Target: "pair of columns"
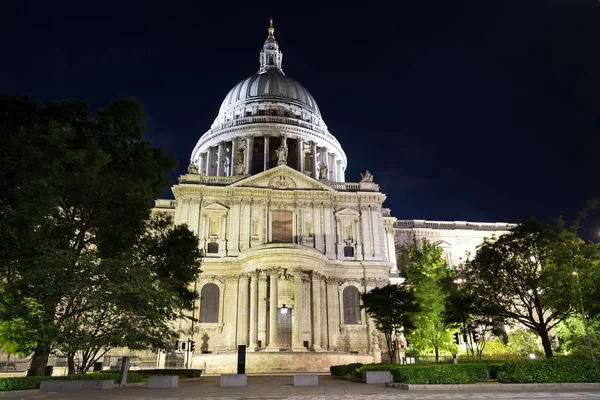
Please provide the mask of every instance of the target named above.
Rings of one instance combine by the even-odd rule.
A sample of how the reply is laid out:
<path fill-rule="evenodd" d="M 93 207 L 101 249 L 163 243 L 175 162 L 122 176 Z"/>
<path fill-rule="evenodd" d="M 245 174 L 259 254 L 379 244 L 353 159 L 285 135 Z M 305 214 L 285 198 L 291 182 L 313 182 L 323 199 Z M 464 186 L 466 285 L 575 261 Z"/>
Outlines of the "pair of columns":
<path fill-rule="evenodd" d="M 271 268 L 265 271 L 268 274 L 270 283 L 269 304 L 269 320 L 268 345 L 264 351 L 279 352 L 277 321 L 279 309 L 278 296 L 278 284 L 282 271 L 280 268 Z M 302 327 L 303 303 L 302 285 L 303 271 L 300 269 L 292 269 L 294 292 L 294 296 L 292 330 L 292 351 L 307 351 L 303 344 Z M 256 351 L 258 347 L 258 289 L 259 271 L 256 271 L 250 275 L 250 324 L 249 351 Z M 320 278 L 315 274 L 312 275 L 312 289 L 313 343 L 312 349 L 315 351 L 322 351 L 321 344 L 321 327 Z"/>

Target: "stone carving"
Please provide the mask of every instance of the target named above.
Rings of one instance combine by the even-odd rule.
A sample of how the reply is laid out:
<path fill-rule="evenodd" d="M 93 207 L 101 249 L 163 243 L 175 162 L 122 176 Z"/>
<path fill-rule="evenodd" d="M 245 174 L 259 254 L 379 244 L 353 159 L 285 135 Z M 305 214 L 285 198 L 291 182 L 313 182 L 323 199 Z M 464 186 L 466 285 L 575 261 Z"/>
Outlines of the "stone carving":
<path fill-rule="evenodd" d="M 234 171 L 235 175 L 243 175 L 244 173 L 244 165 L 242 160 L 239 160 L 241 161 L 234 165 Z"/>
<path fill-rule="evenodd" d="M 280 175 L 273 178 L 269 181 L 268 186 L 277 189 L 292 189 L 296 188 L 296 184 L 295 183 L 291 178 L 281 175 Z"/>
<path fill-rule="evenodd" d="M 288 148 L 287 147 L 282 145 L 276 151 L 277 159 L 278 157 L 277 165 L 287 165 Z"/>
<path fill-rule="evenodd" d="M 198 174 L 198 169 L 196 165 L 192 162 L 193 163 L 190 163 L 187 170 L 188 174 Z"/>
<path fill-rule="evenodd" d="M 359 182 L 367 182 L 372 183 L 373 181 L 373 175 L 367 170 L 364 175 L 361 172 L 361 181 Z"/>
<path fill-rule="evenodd" d="M 373 337 L 372 342 L 373 346 L 373 350 L 379 350 L 379 337 L 376 331 L 373 331 L 372 334 Z"/>
<path fill-rule="evenodd" d="M 319 167 L 319 179 L 322 179 L 327 180 L 328 178 L 328 169 L 327 165 L 321 164 Z"/>

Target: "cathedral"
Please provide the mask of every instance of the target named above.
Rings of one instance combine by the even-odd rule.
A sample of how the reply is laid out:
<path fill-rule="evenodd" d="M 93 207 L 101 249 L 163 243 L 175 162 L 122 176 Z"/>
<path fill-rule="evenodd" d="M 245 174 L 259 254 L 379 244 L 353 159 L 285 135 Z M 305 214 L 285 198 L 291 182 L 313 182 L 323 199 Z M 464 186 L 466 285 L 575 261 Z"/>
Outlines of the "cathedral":
<path fill-rule="evenodd" d="M 186 355 L 188 365 L 212 373 L 236 372 L 238 345 L 247 346 L 247 373 L 293 371 L 327 372 L 330 365 L 354 362 L 371 363 L 381 359 L 381 351 L 385 345 L 370 319 L 360 307 L 360 295 L 376 287 L 402 282 L 396 266 L 395 245 L 423 236 L 442 248 L 449 265 L 456 265 L 486 237 L 506 233 L 511 225 L 504 223 L 476 223 L 457 221 L 398 220 L 384 207 L 385 195 L 367 170 L 358 182 L 346 182 L 347 158 L 338 140 L 330 133 L 313 96 L 299 83 L 285 74 L 282 67 L 283 55 L 275 38 L 272 20 L 259 58 L 260 66 L 256 73 L 238 83 L 227 93 L 209 130 L 201 136 L 192 152 L 188 171 L 173 188 L 174 200 L 158 199 L 153 211 L 171 214 L 176 224 L 187 224 L 198 236 L 205 255 L 196 288 L 200 296 L 194 312 L 195 322 L 182 322 L 176 351 Z M 189 340 L 196 344 L 191 354 Z"/>

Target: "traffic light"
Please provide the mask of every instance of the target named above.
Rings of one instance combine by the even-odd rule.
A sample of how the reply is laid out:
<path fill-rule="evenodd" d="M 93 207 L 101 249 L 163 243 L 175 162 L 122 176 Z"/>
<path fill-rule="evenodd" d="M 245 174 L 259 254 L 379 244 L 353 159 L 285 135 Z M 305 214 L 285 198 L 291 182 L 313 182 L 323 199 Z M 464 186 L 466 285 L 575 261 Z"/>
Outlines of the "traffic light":
<path fill-rule="evenodd" d="M 179 349 L 179 340 L 177 340 L 175 341 L 174 350 L 178 351 Z"/>
<path fill-rule="evenodd" d="M 409 348 L 410 346 L 410 339 L 407 338 L 406 341 L 406 348 Z"/>
<path fill-rule="evenodd" d="M 459 334 L 460 333 L 456 332 L 453 334 L 454 340 L 454 344 L 459 345 Z"/>
<path fill-rule="evenodd" d="M 476 343 L 480 341 L 480 336 L 478 332 L 475 331 L 471 334 L 473 334 L 473 341 Z"/>
<path fill-rule="evenodd" d="M 190 352 L 194 352 L 195 350 L 195 341 L 191 340 L 193 341 L 190 341 L 189 346 L 189 350 Z"/>

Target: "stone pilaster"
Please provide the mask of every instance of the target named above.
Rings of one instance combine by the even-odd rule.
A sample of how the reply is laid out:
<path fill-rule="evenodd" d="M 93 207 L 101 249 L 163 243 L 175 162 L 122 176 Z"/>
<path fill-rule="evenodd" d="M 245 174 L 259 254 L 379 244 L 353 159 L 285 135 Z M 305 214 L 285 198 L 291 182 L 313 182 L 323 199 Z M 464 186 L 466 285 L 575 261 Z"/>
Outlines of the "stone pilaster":
<path fill-rule="evenodd" d="M 294 276 L 294 306 L 293 313 L 292 336 L 292 351 L 307 351 L 303 344 L 302 335 L 302 315 L 303 311 L 302 302 L 302 277 L 303 271 L 299 268 L 294 268 L 292 272 Z"/>
<path fill-rule="evenodd" d="M 250 281 L 250 341 L 248 351 L 252 352 L 257 351 L 258 347 L 258 281 L 259 275 L 258 271 L 251 272 Z"/>
<path fill-rule="evenodd" d="M 235 305 L 238 303 L 238 276 L 225 276 L 224 303 L 223 317 L 224 327 L 224 344 L 227 349 L 236 349 L 236 344 L 237 330 L 238 310 Z"/>
<path fill-rule="evenodd" d="M 248 293 L 249 289 L 248 280 L 248 275 L 242 274 L 239 279 L 239 283 L 238 310 L 238 315 L 237 322 L 238 324 L 237 345 L 248 345 L 248 321 L 249 317 L 248 313 L 249 299 Z"/>
<path fill-rule="evenodd" d="M 235 167 L 237 160 L 237 138 L 234 137 L 232 140 L 231 151 L 231 160 L 228 173 L 229 176 L 234 176 L 235 174 Z"/>
<path fill-rule="evenodd" d="M 321 344 L 321 285 L 322 277 L 317 273 L 313 272 L 312 277 L 312 303 L 313 325 L 313 350 L 317 352 L 323 351 Z"/>
<path fill-rule="evenodd" d="M 258 339 L 261 343 L 262 348 L 266 347 L 268 342 L 267 323 L 268 314 L 267 313 L 267 299 L 268 295 L 267 290 L 267 284 L 268 278 L 263 270 L 259 276 L 258 289 Z"/>
<path fill-rule="evenodd" d="M 219 176 L 223 176 L 225 175 L 223 170 L 224 168 L 224 152 L 225 154 L 224 146 L 224 142 L 219 142 L 218 147 L 218 156 L 217 171 L 216 175 Z"/>
<path fill-rule="evenodd" d="M 279 352 L 278 338 L 277 323 L 278 301 L 278 289 L 279 269 L 272 268 L 268 270 L 270 282 L 269 311 L 269 342 L 266 351 Z"/>

